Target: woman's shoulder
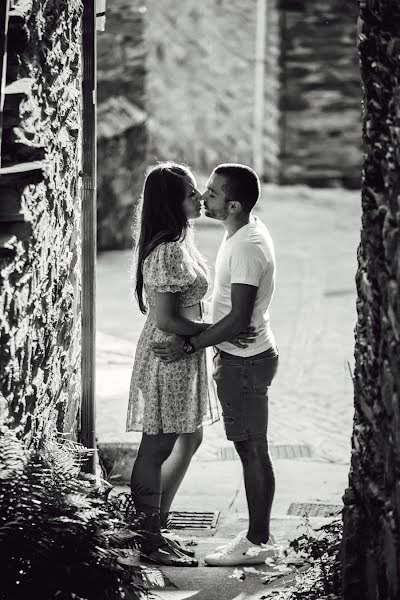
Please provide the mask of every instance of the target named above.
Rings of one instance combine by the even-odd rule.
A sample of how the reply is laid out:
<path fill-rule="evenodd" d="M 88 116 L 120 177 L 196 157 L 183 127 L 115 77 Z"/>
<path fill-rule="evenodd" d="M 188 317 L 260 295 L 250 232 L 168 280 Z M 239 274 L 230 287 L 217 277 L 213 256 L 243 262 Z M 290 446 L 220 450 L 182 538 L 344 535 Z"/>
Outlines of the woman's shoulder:
<path fill-rule="evenodd" d="M 156 261 L 164 260 L 169 261 L 175 259 L 181 259 L 183 254 L 182 242 L 178 241 L 162 241 L 153 248 L 149 253 L 144 262 L 144 263 L 148 263 Z"/>
<path fill-rule="evenodd" d="M 185 251 L 181 242 L 162 242 L 148 255 L 143 264 L 143 275 L 145 284 L 151 287 L 155 287 L 162 291 L 181 291 L 185 288 L 193 283 L 197 276 L 191 264 L 190 259 Z"/>

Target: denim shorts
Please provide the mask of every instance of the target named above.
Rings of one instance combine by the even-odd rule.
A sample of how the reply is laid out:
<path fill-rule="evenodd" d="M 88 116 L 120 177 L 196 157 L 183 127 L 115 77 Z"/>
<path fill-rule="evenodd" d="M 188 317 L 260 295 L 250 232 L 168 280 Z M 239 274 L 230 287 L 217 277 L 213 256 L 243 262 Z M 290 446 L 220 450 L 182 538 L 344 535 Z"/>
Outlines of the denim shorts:
<path fill-rule="evenodd" d="M 276 349 L 270 349 L 260 354 L 248 357 L 234 356 L 215 348 L 213 377 L 216 384 L 218 397 L 222 408 L 224 425 L 227 439 L 233 441 L 241 441 L 266 437 L 268 422 L 268 389 L 277 371 L 278 365 L 278 357 Z"/>

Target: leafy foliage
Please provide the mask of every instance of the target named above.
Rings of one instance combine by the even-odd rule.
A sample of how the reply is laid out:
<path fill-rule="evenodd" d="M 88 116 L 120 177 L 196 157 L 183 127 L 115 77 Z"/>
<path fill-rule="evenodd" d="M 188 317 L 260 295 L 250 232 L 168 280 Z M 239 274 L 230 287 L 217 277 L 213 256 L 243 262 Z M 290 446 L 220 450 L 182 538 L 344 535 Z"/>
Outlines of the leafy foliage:
<path fill-rule="evenodd" d="M 22 600 L 28 598 L 76 600 L 138 599 L 145 588 L 145 577 L 137 563 L 139 539 L 132 508 L 122 497 L 109 498 L 107 493 L 96 488 L 90 478 L 81 473 L 81 465 L 85 455 L 79 445 L 57 439 L 56 435 L 40 440 L 38 446 L 27 449 L 12 431 L 3 426 L 0 430 L 0 540 L 1 581 L 0 600 Z"/>
<path fill-rule="evenodd" d="M 293 553 L 297 558 L 292 561 L 303 566 L 295 576 L 295 581 L 285 585 L 285 588 L 273 589 L 262 596 L 262 598 L 273 598 L 277 600 L 341 600 L 341 563 L 340 556 L 341 542 L 343 530 L 341 517 L 336 517 L 330 522 L 318 528 L 313 529 L 307 516 L 305 520 L 306 533 L 290 542 L 289 547 L 285 552 L 285 562 L 290 563 Z"/>
<path fill-rule="evenodd" d="M 308 518 L 306 518 L 307 532 L 290 543 L 290 547 L 298 554 L 302 555 L 311 566 L 310 570 L 297 577 L 297 589 L 293 594 L 293 600 L 318 600 L 325 597 L 336 597 L 341 591 L 341 569 L 340 552 L 342 533 L 342 518 L 336 518 L 329 523 L 316 529 L 312 528 Z"/>

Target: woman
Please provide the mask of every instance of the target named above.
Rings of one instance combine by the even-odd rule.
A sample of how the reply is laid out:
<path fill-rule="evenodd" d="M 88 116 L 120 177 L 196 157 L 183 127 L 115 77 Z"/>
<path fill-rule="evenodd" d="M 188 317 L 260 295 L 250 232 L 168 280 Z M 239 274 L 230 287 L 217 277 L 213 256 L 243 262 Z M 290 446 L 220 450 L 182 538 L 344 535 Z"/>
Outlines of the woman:
<path fill-rule="evenodd" d="M 192 459 L 202 440 L 204 422 L 211 423 L 218 419 L 216 399 L 209 386 L 205 351 L 189 354 L 177 362 L 163 363 L 152 351 L 152 344 L 168 339 L 172 335 L 186 336 L 195 335 L 210 325 L 203 322 L 201 304 L 210 284 L 208 269 L 194 242 L 192 221 L 201 215 L 201 196 L 191 171 L 185 166 L 169 162 L 157 165 L 148 173 L 144 185 L 139 239 L 136 248 L 136 295 L 140 310 L 148 315 L 137 346 L 131 383 L 127 422 L 127 431 L 143 431 L 142 438 L 132 473 L 131 490 L 137 513 L 140 519 L 143 536 L 142 552 L 150 560 L 159 564 L 178 564 L 182 566 L 197 566 L 197 561 L 179 543 L 162 535 L 161 528 L 165 524 L 172 502 Z"/>

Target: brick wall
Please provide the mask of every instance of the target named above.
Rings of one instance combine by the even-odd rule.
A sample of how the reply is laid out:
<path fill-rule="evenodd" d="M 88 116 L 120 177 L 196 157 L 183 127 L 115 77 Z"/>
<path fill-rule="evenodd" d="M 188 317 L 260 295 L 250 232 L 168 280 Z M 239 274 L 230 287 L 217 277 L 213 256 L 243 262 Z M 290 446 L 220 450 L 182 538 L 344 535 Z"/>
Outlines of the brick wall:
<path fill-rule="evenodd" d="M 281 53 L 282 77 L 280 106 L 282 117 L 281 162 L 281 182 L 290 183 L 304 182 L 321 187 L 335 185 L 359 188 L 361 184 L 362 153 L 361 148 L 361 88 L 356 43 L 356 27 L 358 8 L 357 0 L 315 0 L 308 2 L 297 0 L 281 0 Z"/>
<path fill-rule="evenodd" d="M 7 84 L 3 123 L 2 164 L 0 175 L 0 393 L 3 408 L 6 400 L 8 423 L 26 437 L 56 422 L 60 430 L 76 434 L 80 395 L 80 202 L 78 180 L 81 141 L 80 35 L 81 0 L 22 0 L 12 3 L 8 41 Z"/>
<path fill-rule="evenodd" d="M 400 153 L 400 8 L 397 0 L 376 0 L 371 11 L 370 4 L 362 3 L 361 9 L 359 46 L 364 86 L 364 124 L 363 137 L 366 151 L 362 197 L 363 208 L 361 238 L 358 254 L 357 288 L 358 292 L 355 358 L 355 414 L 352 441 L 352 456 L 348 490 L 345 495 L 343 559 L 344 571 L 344 600 L 374 600 L 378 599 L 397 600 L 400 596 L 400 282 Z"/>
<path fill-rule="evenodd" d="M 106 30 L 98 36 L 98 148 L 97 243 L 100 250 L 132 247 L 131 225 L 134 206 L 140 196 L 147 162 L 147 118 L 145 106 L 145 56 L 144 33 L 144 9 L 142 0 L 108 0 Z"/>

